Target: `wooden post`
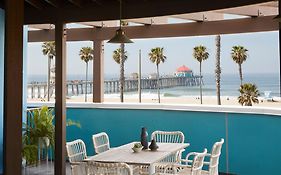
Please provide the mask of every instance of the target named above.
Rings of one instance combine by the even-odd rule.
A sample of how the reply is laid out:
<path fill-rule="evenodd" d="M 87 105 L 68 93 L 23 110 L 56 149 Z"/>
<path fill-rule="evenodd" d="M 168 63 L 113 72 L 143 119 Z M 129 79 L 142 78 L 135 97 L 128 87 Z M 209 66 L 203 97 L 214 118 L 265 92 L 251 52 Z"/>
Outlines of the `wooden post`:
<path fill-rule="evenodd" d="M 104 46 L 103 41 L 99 40 L 95 40 L 94 43 L 94 49 L 93 74 L 93 102 L 96 103 L 100 103 L 104 101 L 104 93 L 103 89 L 104 85 L 104 58 L 103 60 L 104 52 Z"/>
<path fill-rule="evenodd" d="M 22 158 L 21 154 L 22 148 L 22 114 L 23 104 L 22 100 L 23 94 L 23 36 L 24 11 L 24 0 L 9 0 L 5 2 L 5 47 L 4 70 L 4 175 L 21 175 L 21 166 Z"/>
<path fill-rule="evenodd" d="M 55 175 L 66 175 L 65 158 L 66 149 L 65 151 L 66 139 L 66 84 L 66 41 L 65 24 L 61 22 L 57 22 L 55 25 L 55 32 L 56 54 L 56 70 L 55 68 L 56 73 L 55 80 L 56 84 L 55 85 L 55 118 Z"/>
<path fill-rule="evenodd" d="M 139 50 L 139 58 L 138 62 L 139 60 L 138 69 L 138 89 L 139 103 L 141 103 L 141 50 Z"/>

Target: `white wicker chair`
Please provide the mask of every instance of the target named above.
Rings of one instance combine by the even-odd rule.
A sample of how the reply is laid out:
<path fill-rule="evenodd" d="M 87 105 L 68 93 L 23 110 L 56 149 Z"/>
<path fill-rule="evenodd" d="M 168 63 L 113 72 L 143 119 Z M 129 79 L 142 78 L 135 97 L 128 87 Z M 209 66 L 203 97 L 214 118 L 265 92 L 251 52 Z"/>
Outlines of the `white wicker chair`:
<path fill-rule="evenodd" d="M 209 161 L 207 162 L 206 160 L 203 164 L 208 166 L 208 171 L 205 173 L 203 174 L 212 175 L 217 175 L 219 174 L 218 169 L 219 162 L 219 158 L 221 154 L 222 144 L 223 146 L 224 140 L 225 139 L 221 139 L 221 141 L 217 142 L 213 145 L 211 153 L 207 153 L 206 157 L 210 157 Z"/>
<path fill-rule="evenodd" d="M 151 135 L 151 140 L 153 139 L 158 143 L 184 143 L 184 140 L 185 138 L 183 133 L 179 131 L 154 131 Z M 158 163 L 155 167 L 155 171 L 158 172 L 164 172 L 164 168 L 167 166 L 167 162 L 168 164 L 173 163 L 180 162 L 182 153 L 185 150 L 181 150 L 174 154 L 172 154 L 161 161 L 161 163 Z M 146 166 L 141 166 L 140 169 L 140 174 L 148 174 L 148 167 Z"/>
<path fill-rule="evenodd" d="M 101 153 L 110 149 L 109 137 L 108 136 L 105 132 L 101 132 L 101 133 L 96 134 L 92 136 L 93 143 L 94 147 L 94 149 L 96 153 L 97 154 Z"/>
<path fill-rule="evenodd" d="M 80 139 L 70 142 L 68 142 L 66 143 L 66 147 L 67 153 L 71 167 L 71 171 L 72 175 L 86 175 L 86 163 L 83 162 L 83 160 L 87 158 L 86 147 L 84 142 Z"/>
<path fill-rule="evenodd" d="M 184 143 L 184 140 L 185 138 L 183 133 L 179 131 L 154 131 L 151 135 L 151 141 L 153 138 L 156 142 L 161 143 Z M 164 159 L 162 162 L 179 162 L 181 159 L 181 155 L 184 150 L 182 150 L 178 152 L 177 153 L 170 156 Z"/>
<path fill-rule="evenodd" d="M 125 163 L 106 163 L 92 162 L 88 162 L 88 174 L 86 175 L 133 175 L 133 172 L 129 165 L 128 165 Z"/>
<path fill-rule="evenodd" d="M 189 157 L 191 154 L 186 157 L 185 165 L 177 164 L 171 164 L 166 166 L 164 170 L 164 173 L 157 173 L 154 175 L 167 175 L 171 174 L 182 175 L 201 175 L 202 173 L 202 168 L 204 164 L 204 159 L 207 153 L 207 149 L 203 149 L 205 150 L 201 153 L 193 153 L 194 156 L 192 160 L 189 160 Z M 190 162 L 190 166 L 189 164 Z"/>

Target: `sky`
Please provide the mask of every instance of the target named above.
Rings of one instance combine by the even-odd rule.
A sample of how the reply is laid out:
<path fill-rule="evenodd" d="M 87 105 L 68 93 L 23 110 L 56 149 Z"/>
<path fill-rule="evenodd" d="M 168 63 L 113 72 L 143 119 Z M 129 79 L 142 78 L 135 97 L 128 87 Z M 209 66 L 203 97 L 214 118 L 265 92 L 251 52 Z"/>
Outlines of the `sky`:
<path fill-rule="evenodd" d="M 143 75 L 156 72 L 156 68 L 155 64 L 151 63 L 148 57 L 148 54 L 153 47 L 163 47 L 167 58 L 166 62 L 160 65 L 160 74 L 173 74 L 179 66 L 185 65 L 193 70 L 194 74 L 199 74 L 199 63 L 193 58 L 192 54 L 194 46 L 202 45 L 206 46 L 208 51 L 210 54 L 208 59 L 202 63 L 202 70 L 203 74 L 213 74 L 215 67 L 215 55 L 216 51 L 215 44 L 215 36 L 201 36 L 197 37 L 166 38 L 154 39 L 143 39 L 133 40 L 134 43 L 125 45 L 125 47 L 128 53 L 128 59 L 125 63 L 125 73 L 127 76 L 134 72 L 138 72 L 138 61 L 139 49 L 142 53 L 142 69 Z M 278 32 L 262 32 L 258 33 L 235 34 L 227 35 L 221 35 L 221 60 L 222 74 L 238 74 L 238 65 L 231 59 L 230 54 L 232 46 L 237 45 L 241 45 L 248 49 L 249 56 L 246 62 L 242 64 L 243 74 L 270 73 L 279 74 L 279 55 Z M 85 74 L 85 64 L 79 57 L 79 51 L 81 47 L 92 46 L 93 42 L 67 42 L 67 74 L 76 75 L 81 75 Z M 30 75 L 47 75 L 47 57 L 42 54 L 41 43 L 28 43 L 28 69 L 27 73 Z M 106 75 L 119 75 L 119 65 L 115 63 L 112 57 L 113 51 L 120 45 L 105 43 L 104 70 Z M 92 72 L 92 61 L 90 63 L 90 72 Z"/>

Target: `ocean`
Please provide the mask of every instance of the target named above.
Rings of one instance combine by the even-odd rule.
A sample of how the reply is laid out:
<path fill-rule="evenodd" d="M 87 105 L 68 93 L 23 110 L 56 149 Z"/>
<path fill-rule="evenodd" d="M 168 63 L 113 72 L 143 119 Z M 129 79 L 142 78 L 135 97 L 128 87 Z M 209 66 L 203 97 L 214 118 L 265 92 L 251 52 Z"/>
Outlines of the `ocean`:
<path fill-rule="evenodd" d="M 271 91 L 271 96 L 279 96 L 279 74 L 244 74 L 243 81 L 245 83 L 252 83 L 256 84 L 260 93 L 260 96 L 264 96 L 264 91 Z M 240 84 L 239 74 L 226 74 L 221 76 L 221 96 L 235 96 L 235 97 L 239 96 L 239 91 L 238 91 Z M 175 87 L 171 88 L 161 89 L 161 96 L 168 97 L 180 97 L 195 96 L 199 96 L 199 87 Z M 216 89 L 215 74 L 203 74 L 203 83 L 204 81 L 203 90 L 203 96 L 216 96 Z M 28 78 L 28 82 L 47 82 L 47 76 L 43 75 L 29 75 Z M 142 90 L 142 94 L 143 98 L 148 97 L 152 98 L 157 97 L 157 90 L 153 90 Z M 68 75 L 67 78 L 69 80 L 85 80 L 85 75 Z M 138 98 L 137 92 L 125 92 L 126 97 Z M 118 75 L 106 75 L 104 79 L 109 80 L 118 79 Z M 119 97 L 119 94 L 106 94 L 105 97 Z M 92 79 L 92 75 L 89 75 L 89 79 Z"/>

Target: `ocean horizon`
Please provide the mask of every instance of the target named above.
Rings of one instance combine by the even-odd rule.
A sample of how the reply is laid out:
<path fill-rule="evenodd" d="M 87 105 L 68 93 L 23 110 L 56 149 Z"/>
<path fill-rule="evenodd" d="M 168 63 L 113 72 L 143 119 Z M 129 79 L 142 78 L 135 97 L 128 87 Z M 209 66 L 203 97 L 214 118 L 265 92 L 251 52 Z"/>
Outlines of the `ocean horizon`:
<path fill-rule="evenodd" d="M 264 91 L 270 91 L 272 96 L 279 96 L 279 74 L 267 73 L 269 74 L 244 74 L 243 81 L 245 83 L 251 83 L 256 84 L 260 93 L 260 96 L 264 96 Z M 221 96 L 239 96 L 239 91 L 238 91 L 240 84 L 239 74 L 222 74 L 221 79 Z M 161 97 L 182 97 L 199 96 L 199 87 L 183 86 L 176 87 L 170 88 L 165 88 L 161 89 Z M 216 96 L 216 87 L 215 74 L 203 74 L 203 83 L 204 81 L 203 90 L 203 96 Z M 35 82 L 47 82 L 47 75 L 28 75 L 28 83 Z M 157 96 L 157 90 L 153 89 L 142 89 L 142 97 L 150 97 Z M 68 81 L 75 80 L 85 80 L 85 75 L 68 75 L 67 78 Z M 137 90 L 132 92 L 125 92 L 125 95 L 130 98 L 138 98 Z M 118 79 L 118 75 L 105 75 L 105 80 L 114 80 Z M 106 97 L 119 97 L 119 93 L 115 93 L 113 94 L 106 94 Z M 92 80 L 92 75 L 89 75 L 89 80 Z M 149 75 L 145 75 L 142 77 L 146 77 Z"/>

